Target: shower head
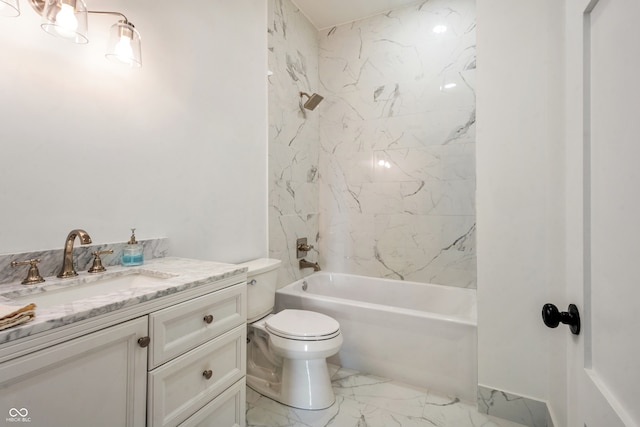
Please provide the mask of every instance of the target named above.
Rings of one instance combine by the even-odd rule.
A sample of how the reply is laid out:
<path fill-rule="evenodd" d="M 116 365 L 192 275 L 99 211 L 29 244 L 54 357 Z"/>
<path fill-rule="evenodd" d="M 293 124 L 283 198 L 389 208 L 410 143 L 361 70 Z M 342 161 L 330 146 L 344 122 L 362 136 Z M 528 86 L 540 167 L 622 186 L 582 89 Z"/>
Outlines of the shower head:
<path fill-rule="evenodd" d="M 313 111 L 324 98 L 316 93 L 314 93 L 310 95 L 304 92 L 300 92 L 300 97 L 306 96 L 309 99 L 304 103 L 303 107 L 307 109 Z"/>

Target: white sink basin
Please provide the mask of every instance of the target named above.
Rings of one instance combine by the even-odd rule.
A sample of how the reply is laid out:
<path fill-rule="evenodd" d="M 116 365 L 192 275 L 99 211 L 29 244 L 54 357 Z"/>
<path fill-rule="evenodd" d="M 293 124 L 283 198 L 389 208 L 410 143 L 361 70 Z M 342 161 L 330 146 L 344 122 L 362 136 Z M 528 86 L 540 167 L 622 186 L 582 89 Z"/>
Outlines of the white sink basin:
<path fill-rule="evenodd" d="M 75 284 L 62 282 L 59 284 L 46 285 L 42 287 L 43 292 L 36 293 L 11 299 L 24 304 L 35 303 L 37 307 L 42 309 L 70 303 L 81 300 L 109 294 L 115 292 L 155 286 L 173 276 L 164 274 L 162 275 L 153 275 L 142 272 L 137 272 L 121 276 L 106 276 L 102 278 L 85 283 L 81 283 Z"/>

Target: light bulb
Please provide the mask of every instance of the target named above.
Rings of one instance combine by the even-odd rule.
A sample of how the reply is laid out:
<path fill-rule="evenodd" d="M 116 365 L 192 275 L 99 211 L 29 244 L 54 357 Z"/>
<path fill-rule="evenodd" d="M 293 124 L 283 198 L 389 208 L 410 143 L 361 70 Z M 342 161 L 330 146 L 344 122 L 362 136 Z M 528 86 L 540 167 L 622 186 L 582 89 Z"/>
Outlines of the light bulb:
<path fill-rule="evenodd" d="M 73 37 L 78 27 L 78 21 L 75 15 L 75 10 L 72 6 L 62 3 L 60 9 L 56 15 L 56 30 L 61 36 L 66 37 Z"/>
<path fill-rule="evenodd" d="M 127 21 L 122 20 L 111 27 L 109 40 L 105 56 L 111 61 L 131 67 L 141 67 L 140 48 L 140 37 L 135 29 L 133 24 Z"/>
<path fill-rule="evenodd" d="M 116 58 L 122 62 L 130 65 L 132 61 L 133 55 L 133 49 L 131 43 L 131 38 L 125 35 L 121 35 L 119 40 L 115 46 L 114 51 Z"/>

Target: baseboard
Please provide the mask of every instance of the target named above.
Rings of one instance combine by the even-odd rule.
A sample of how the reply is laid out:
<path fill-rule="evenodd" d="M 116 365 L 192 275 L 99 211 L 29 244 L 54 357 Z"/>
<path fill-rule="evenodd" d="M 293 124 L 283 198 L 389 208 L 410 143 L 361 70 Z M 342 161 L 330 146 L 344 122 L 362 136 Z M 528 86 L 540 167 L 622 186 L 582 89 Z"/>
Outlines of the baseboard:
<path fill-rule="evenodd" d="M 546 403 L 544 402 L 494 389 L 479 385 L 477 402 L 479 412 L 522 424 L 529 427 L 554 427 L 551 415 Z"/>

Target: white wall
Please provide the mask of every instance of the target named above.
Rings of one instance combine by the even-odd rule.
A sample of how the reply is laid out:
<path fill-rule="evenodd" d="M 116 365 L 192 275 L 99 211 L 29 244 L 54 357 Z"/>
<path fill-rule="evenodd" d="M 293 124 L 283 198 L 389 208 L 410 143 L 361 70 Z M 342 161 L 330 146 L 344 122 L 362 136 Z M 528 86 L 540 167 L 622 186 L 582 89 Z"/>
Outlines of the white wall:
<path fill-rule="evenodd" d="M 478 0 L 478 123 L 477 134 L 478 190 L 477 194 L 478 238 L 479 360 L 479 384 L 549 402 L 557 420 L 564 419 L 566 334 L 546 329 L 539 314 L 544 303 L 553 302 L 564 307 L 564 230 L 562 117 L 563 105 L 563 72 L 561 59 L 563 34 L 563 3 L 554 0 L 519 2 L 508 0 Z"/>
<path fill-rule="evenodd" d="M 103 58 L 107 32 L 117 18 L 89 15 L 90 44 L 77 46 L 44 33 L 39 27 L 40 19 L 25 0 L 21 0 L 22 16 L 3 20 L 0 29 L 3 63 L 0 84 L 0 144 L 0 254 L 61 247 L 68 231 L 79 226 L 88 230 L 95 243 L 126 241 L 130 227 L 137 227 L 139 238 L 170 237 L 172 255 L 232 262 L 267 255 L 266 111 L 266 3 L 247 0 L 198 0 L 180 8 L 170 2 L 89 0 L 89 9 L 123 11 L 141 32 L 143 45 L 143 68 L 136 70 L 118 68 Z"/>

